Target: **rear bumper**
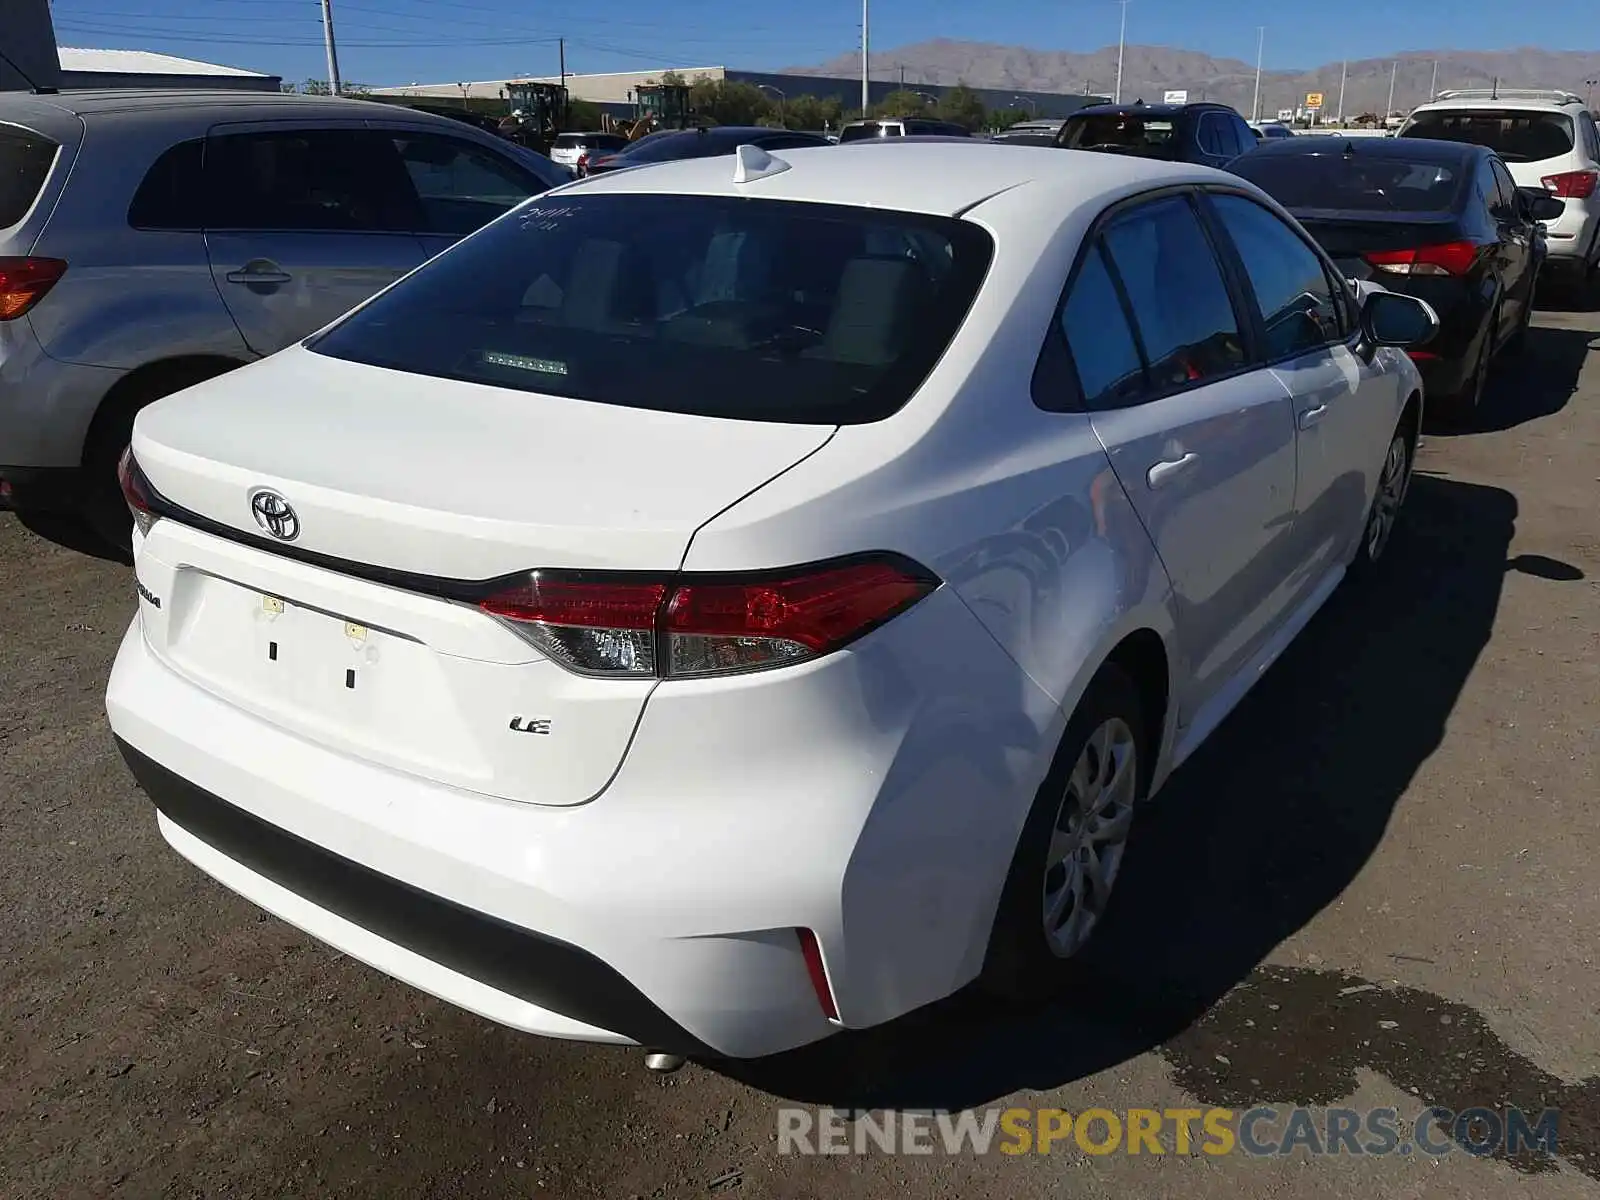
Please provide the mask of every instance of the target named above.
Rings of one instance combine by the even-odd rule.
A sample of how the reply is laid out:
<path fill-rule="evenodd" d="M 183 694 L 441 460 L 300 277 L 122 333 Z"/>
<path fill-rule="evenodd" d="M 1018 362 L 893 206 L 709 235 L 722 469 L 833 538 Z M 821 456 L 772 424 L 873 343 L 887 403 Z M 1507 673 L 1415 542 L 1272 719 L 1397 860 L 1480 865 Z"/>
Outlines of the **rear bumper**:
<path fill-rule="evenodd" d="M 76 512 L 81 507 L 83 482 L 81 469 L 76 467 L 43 468 L 31 467 L 12 467 L 0 465 L 0 511 L 61 514 Z"/>
<path fill-rule="evenodd" d="M 397 974 L 433 975 L 438 993 L 517 1027 L 555 1032 L 579 1040 L 622 1041 L 612 1030 L 655 1048 L 687 1055 L 708 1055 L 710 1049 L 675 1023 L 613 969 L 576 947 L 461 906 L 395 880 L 284 831 L 190 783 L 118 738 L 117 745 L 135 778 L 157 810 L 166 840 L 198 866 L 296 925 L 340 926 L 340 941 L 348 947 L 365 941 L 367 953 L 357 955 Z"/>
<path fill-rule="evenodd" d="M 786 671 L 782 684 L 751 675 L 658 687 L 612 782 L 592 803 L 559 808 L 517 803 L 442 785 L 320 746 L 239 709 L 176 672 L 148 645 L 137 617 L 125 637 L 107 688 L 107 716 L 136 776 L 154 799 L 168 843 L 225 886 L 355 958 L 481 1016 L 535 1034 L 744 1058 L 780 1052 L 850 1027 L 872 1026 L 950 994 L 976 976 L 1018 832 L 1060 730 L 1031 724 L 1052 707 L 1014 666 L 951 589 L 945 587 L 850 650 Z M 840 1020 L 825 1017 L 800 950 L 799 928 L 815 931 Z"/>
<path fill-rule="evenodd" d="M 1569 269 L 1593 261 L 1600 244 L 1596 241 L 1600 232 L 1600 192 L 1585 201 L 1566 200 L 1567 211 L 1560 219 L 1546 223 L 1546 240 L 1548 248 L 1548 261 L 1555 266 Z"/>

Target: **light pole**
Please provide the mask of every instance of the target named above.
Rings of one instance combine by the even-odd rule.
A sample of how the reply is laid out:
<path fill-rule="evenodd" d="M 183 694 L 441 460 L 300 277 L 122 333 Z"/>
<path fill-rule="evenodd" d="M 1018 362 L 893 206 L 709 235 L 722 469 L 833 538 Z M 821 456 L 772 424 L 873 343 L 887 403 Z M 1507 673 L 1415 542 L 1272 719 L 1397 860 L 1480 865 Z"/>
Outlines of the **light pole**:
<path fill-rule="evenodd" d="M 1397 59 L 1392 65 L 1388 104 L 1384 116 L 1384 123 L 1387 127 L 1388 118 L 1393 114 L 1394 106 L 1394 98 L 1398 63 Z"/>
<path fill-rule="evenodd" d="M 780 119 L 786 123 L 786 93 L 781 89 L 773 85 L 757 84 L 758 91 L 769 92 L 776 94 L 780 102 Z"/>
<path fill-rule="evenodd" d="M 1600 79 L 1591 78 L 1585 81 L 1587 91 L 1586 98 L 1586 107 L 1593 108 L 1592 100 L 1594 88 L 1600 83 Z"/>
<path fill-rule="evenodd" d="M 1123 74 L 1127 9 L 1130 0 L 1117 0 L 1121 8 L 1117 68 L 1113 99 L 1113 103 L 1120 103 L 1120 97 Z"/>
<path fill-rule="evenodd" d="M 1438 74 L 1438 61 L 1434 59 L 1432 69 L 1432 78 L 1430 86 L 1429 101 L 1431 102 L 1437 98 L 1438 92 L 1437 86 Z"/>
<path fill-rule="evenodd" d="M 1347 61 L 1342 62 L 1337 121 L 1341 127 L 1344 122 L 1344 107 L 1348 65 Z"/>
<path fill-rule="evenodd" d="M 1029 111 L 1036 117 L 1038 113 L 1038 105 L 1036 101 L 1029 97 L 1025 97 L 1019 94 L 1013 97 L 1013 100 L 1020 102 L 1029 106 Z"/>
<path fill-rule="evenodd" d="M 866 117 L 870 107 L 869 62 L 869 0 L 862 0 L 861 81 L 861 98 L 862 116 Z"/>
<path fill-rule="evenodd" d="M 1256 67 L 1255 88 L 1252 121 L 1260 122 L 1261 117 L 1260 98 L 1265 26 L 1259 26 L 1258 31 L 1258 51 Z"/>
<path fill-rule="evenodd" d="M 321 0 L 321 14 L 324 27 L 326 56 L 329 79 L 329 94 L 335 96 L 340 95 L 341 89 L 331 6 L 331 0 Z"/>

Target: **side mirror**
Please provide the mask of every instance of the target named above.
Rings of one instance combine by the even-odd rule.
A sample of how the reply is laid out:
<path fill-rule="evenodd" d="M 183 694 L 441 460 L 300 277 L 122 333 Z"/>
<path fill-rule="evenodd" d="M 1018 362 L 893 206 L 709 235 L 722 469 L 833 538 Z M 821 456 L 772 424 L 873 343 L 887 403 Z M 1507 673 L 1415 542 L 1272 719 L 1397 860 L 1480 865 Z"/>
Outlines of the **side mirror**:
<path fill-rule="evenodd" d="M 1384 291 L 1373 291 L 1366 296 L 1360 311 L 1361 338 L 1359 350 L 1367 359 L 1378 346 L 1409 348 L 1425 344 L 1433 338 L 1439 327 L 1439 318 L 1431 306 L 1416 297 Z"/>
<path fill-rule="evenodd" d="M 1524 199 L 1530 219 L 1540 222 L 1559 220 L 1565 214 L 1565 203 L 1544 188 L 1519 187 L 1516 192 Z"/>

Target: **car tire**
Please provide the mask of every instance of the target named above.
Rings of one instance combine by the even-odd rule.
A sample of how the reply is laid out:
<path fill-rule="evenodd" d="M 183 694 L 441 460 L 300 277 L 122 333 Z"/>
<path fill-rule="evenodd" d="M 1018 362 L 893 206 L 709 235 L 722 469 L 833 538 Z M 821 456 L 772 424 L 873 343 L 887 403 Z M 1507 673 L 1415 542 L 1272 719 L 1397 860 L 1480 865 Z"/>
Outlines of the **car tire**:
<path fill-rule="evenodd" d="M 107 397 L 97 413 L 85 446 L 82 518 L 96 537 L 117 553 L 125 555 L 131 550 L 132 522 L 116 475 L 120 460 L 129 443 L 136 415 L 148 404 L 226 372 L 234 366 L 219 359 L 175 364 L 171 369 L 156 372 Z"/>
<path fill-rule="evenodd" d="M 1138 690 L 1124 671 L 1109 662 L 1095 675 L 1069 722 L 1054 760 L 1024 823 L 1002 892 L 979 981 L 980 989 L 1008 1000 L 1044 999 L 1068 985 L 1080 963 L 1076 956 L 1098 928 L 1125 857 L 1132 820 L 1148 794 L 1155 744 Z"/>
<path fill-rule="evenodd" d="M 1352 578 L 1362 578 L 1375 567 L 1388 547 L 1409 490 L 1414 462 L 1414 440 L 1409 429 L 1403 423 L 1394 433 L 1388 446 L 1356 554 L 1347 575 Z"/>
<path fill-rule="evenodd" d="M 1494 340 L 1496 331 L 1499 327 L 1500 310 L 1498 302 L 1482 335 L 1472 371 L 1452 398 L 1450 406 L 1453 415 L 1458 418 L 1473 419 L 1481 411 L 1495 349 Z"/>

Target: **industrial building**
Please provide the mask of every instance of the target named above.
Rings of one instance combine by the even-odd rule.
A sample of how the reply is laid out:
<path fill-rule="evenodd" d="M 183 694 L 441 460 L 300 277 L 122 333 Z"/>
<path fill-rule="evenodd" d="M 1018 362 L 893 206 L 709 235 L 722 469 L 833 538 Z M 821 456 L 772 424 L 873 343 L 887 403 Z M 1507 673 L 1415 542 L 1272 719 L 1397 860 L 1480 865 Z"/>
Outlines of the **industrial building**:
<path fill-rule="evenodd" d="M 720 66 L 667 68 L 654 71 L 545 76 L 462 83 L 421 84 L 373 89 L 373 95 L 467 101 L 491 101 L 505 98 L 507 85 L 518 82 L 565 83 L 572 99 L 592 103 L 613 116 L 631 116 L 635 90 L 641 84 L 659 80 L 670 71 L 691 83 L 703 80 L 738 82 L 752 85 L 783 101 L 807 95 L 822 99 L 837 97 L 849 111 L 860 108 L 860 79 L 738 70 Z M 1107 97 L 1060 93 L 973 88 L 987 109 L 1020 109 L 1039 117 L 1064 117 L 1086 105 L 1104 101 Z M 897 90 L 915 91 L 937 102 L 953 89 L 948 86 L 907 81 L 872 79 L 869 97 L 876 104 Z"/>

